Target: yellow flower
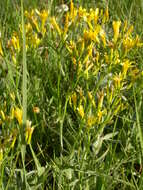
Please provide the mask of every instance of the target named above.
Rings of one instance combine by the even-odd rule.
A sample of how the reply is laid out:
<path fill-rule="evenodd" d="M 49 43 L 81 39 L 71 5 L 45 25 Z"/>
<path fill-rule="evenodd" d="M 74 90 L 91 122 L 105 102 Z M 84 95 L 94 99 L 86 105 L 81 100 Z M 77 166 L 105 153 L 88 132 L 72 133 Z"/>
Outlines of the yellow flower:
<path fill-rule="evenodd" d="M 4 149 L 0 148 L 0 164 L 2 162 L 3 158 L 3 150 Z"/>
<path fill-rule="evenodd" d="M 31 127 L 32 122 L 28 120 L 27 119 L 26 125 L 25 138 L 25 139 L 28 145 L 29 144 L 30 144 L 32 136 L 33 130 L 34 132 L 34 127 Z"/>
<path fill-rule="evenodd" d="M 80 6 L 78 10 L 78 17 L 81 18 L 86 17 L 86 15 L 87 13 L 85 8 L 83 8 Z"/>
<path fill-rule="evenodd" d="M 121 87 L 122 76 L 120 72 L 119 74 L 116 74 L 113 78 L 115 85 L 116 88 L 118 89 L 122 88 Z"/>
<path fill-rule="evenodd" d="M 105 48 L 106 45 L 106 34 L 104 30 L 102 29 L 101 28 L 100 35 L 101 39 Z"/>
<path fill-rule="evenodd" d="M 15 55 L 12 55 L 12 59 L 15 65 L 17 63 Z"/>
<path fill-rule="evenodd" d="M 84 117 L 84 109 L 82 105 L 81 105 L 77 108 L 79 114 L 83 120 Z"/>
<path fill-rule="evenodd" d="M 88 127 L 92 127 L 96 122 L 96 120 L 95 116 L 91 115 L 89 115 L 87 119 L 87 125 Z"/>
<path fill-rule="evenodd" d="M 76 64 L 76 58 L 74 57 L 72 57 L 72 61 L 75 66 Z"/>
<path fill-rule="evenodd" d="M 105 11 L 105 19 L 108 23 L 109 17 L 109 13 L 108 6 Z"/>
<path fill-rule="evenodd" d="M 124 22 L 123 31 L 124 33 L 126 31 L 128 23 L 126 19 Z"/>
<path fill-rule="evenodd" d="M 15 101 L 15 95 L 13 91 L 11 94 L 10 92 L 10 96 L 13 101 Z"/>
<path fill-rule="evenodd" d="M 77 97 L 76 92 L 74 92 L 71 97 L 74 107 L 75 110 L 77 102 Z"/>
<path fill-rule="evenodd" d="M 36 10 L 36 12 L 39 16 L 41 20 L 42 24 L 41 23 L 42 32 L 43 36 L 45 33 L 45 29 L 46 31 L 45 26 L 45 24 L 48 17 L 48 11 L 44 10 L 40 12 L 36 9 L 35 12 Z"/>
<path fill-rule="evenodd" d="M 88 59 L 92 57 L 93 46 L 92 42 L 87 48 L 87 52 L 88 51 L 86 56 L 85 57 L 83 61 L 83 65 L 85 63 L 87 63 L 88 60 L 90 60 Z"/>
<path fill-rule="evenodd" d="M 94 108 L 96 106 L 95 103 L 94 99 L 91 92 L 89 90 L 88 93 L 88 97 L 91 102 Z"/>
<path fill-rule="evenodd" d="M 0 42 L 0 55 L 3 56 L 3 53 L 1 41 Z"/>
<path fill-rule="evenodd" d="M 0 113 L 3 120 L 3 122 L 6 118 L 6 117 L 3 111 L 1 109 Z"/>
<path fill-rule="evenodd" d="M 44 25 L 48 17 L 48 11 L 44 10 L 43 9 L 40 13 L 37 9 L 35 10 L 36 12 L 39 16 L 41 20 L 43 25 Z"/>
<path fill-rule="evenodd" d="M 68 31 L 69 23 L 69 12 L 67 12 L 65 18 L 64 31 L 63 30 L 64 35 L 64 39 L 65 38 Z"/>
<path fill-rule="evenodd" d="M 32 25 L 29 23 L 25 25 L 25 27 L 26 35 L 32 34 L 31 33 L 33 29 L 32 30 Z"/>
<path fill-rule="evenodd" d="M 37 32 L 41 32 L 40 31 L 38 23 L 37 18 L 33 17 L 34 18 L 31 18 L 33 28 L 36 29 Z"/>
<path fill-rule="evenodd" d="M 133 31 L 134 28 L 133 25 L 131 25 L 128 30 L 126 34 L 126 37 L 130 35 Z"/>
<path fill-rule="evenodd" d="M 15 130 L 13 130 L 12 139 L 11 148 L 13 148 L 15 144 L 17 137 L 18 132 L 15 128 Z"/>
<path fill-rule="evenodd" d="M 11 46 L 13 46 L 14 50 L 18 51 L 19 53 L 20 49 L 20 44 L 18 35 L 15 33 L 14 33 L 11 39 L 12 40 L 10 40 L 8 45 Z"/>
<path fill-rule="evenodd" d="M 13 107 L 11 110 L 11 117 L 10 115 L 11 119 L 14 119 L 15 115 L 15 109 Z"/>
<path fill-rule="evenodd" d="M 94 12 L 94 22 L 96 26 L 99 16 L 99 8 L 96 8 Z"/>
<path fill-rule="evenodd" d="M 123 45 L 126 51 L 131 49 L 132 48 L 136 45 L 138 44 L 138 40 L 139 40 L 137 36 L 135 39 L 133 39 L 129 37 L 125 37 L 123 41 Z"/>
<path fill-rule="evenodd" d="M 77 10 L 75 9 L 73 1 L 71 0 L 70 5 L 70 17 L 72 20 L 73 23 L 74 21 L 74 20 L 77 14 Z"/>
<path fill-rule="evenodd" d="M 104 94 L 103 89 L 100 93 L 99 91 L 98 98 L 98 109 L 99 111 L 102 107 L 103 106 Z"/>
<path fill-rule="evenodd" d="M 100 123 L 103 115 L 103 112 L 99 110 L 97 114 L 98 118 L 98 123 Z"/>
<path fill-rule="evenodd" d="M 32 37 L 31 40 L 31 44 L 32 42 L 31 46 L 32 44 L 34 48 L 38 47 L 41 41 L 39 37 L 38 39 L 38 36 L 36 32 Z"/>
<path fill-rule="evenodd" d="M 53 27 L 53 29 L 54 27 L 60 36 L 61 36 L 62 31 L 56 21 L 55 17 L 52 17 L 51 19 L 51 23 Z"/>
<path fill-rule="evenodd" d="M 23 113 L 22 109 L 21 109 L 17 107 L 16 107 L 14 111 L 14 115 L 17 120 L 20 126 L 22 123 L 22 119 Z"/>
<path fill-rule="evenodd" d="M 127 60 L 123 62 L 122 71 L 123 69 L 123 77 L 125 78 L 128 70 L 131 66 L 132 63 L 128 60 Z"/>
<path fill-rule="evenodd" d="M 121 21 L 113 21 L 113 25 L 112 23 L 113 27 L 114 33 L 114 43 L 116 43 L 119 36 L 119 32 L 121 24 Z"/>

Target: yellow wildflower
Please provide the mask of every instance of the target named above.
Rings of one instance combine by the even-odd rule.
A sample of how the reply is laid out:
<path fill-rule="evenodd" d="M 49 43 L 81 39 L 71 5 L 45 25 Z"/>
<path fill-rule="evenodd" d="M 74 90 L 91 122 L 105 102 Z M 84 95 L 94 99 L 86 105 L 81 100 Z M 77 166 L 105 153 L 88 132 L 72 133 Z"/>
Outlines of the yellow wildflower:
<path fill-rule="evenodd" d="M 36 12 L 39 16 L 41 20 L 42 24 L 41 23 L 42 32 L 43 36 L 45 33 L 45 24 L 48 17 L 48 11 L 44 10 L 43 9 L 40 13 L 36 8 Z"/>
<path fill-rule="evenodd" d="M 121 21 L 113 21 L 113 25 L 112 23 L 113 27 L 114 33 L 114 43 L 116 43 L 119 36 L 119 32 L 121 24 Z"/>
<path fill-rule="evenodd" d="M 137 44 L 137 40 L 139 39 L 135 38 L 137 39 L 133 39 L 129 37 L 125 37 L 123 41 L 123 45 L 126 51 L 131 49 L 132 48 Z"/>
<path fill-rule="evenodd" d="M 88 127 L 92 127 L 96 122 L 96 120 L 95 116 L 91 115 L 89 115 L 87 119 L 87 125 Z"/>
<path fill-rule="evenodd" d="M 88 51 L 86 56 L 85 57 L 83 61 L 83 63 L 87 63 L 88 60 L 90 60 L 88 59 L 92 57 L 93 46 L 92 42 L 87 48 L 87 52 Z"/>
<path fill-rule="evenodd" d="M 103 89 L 100 93 L 99 91 L 98 98 L 98 109 L 99 111 L 102 107 L 103 106 L 104 94 Z"/>
<path fill-rule="evenodd" d="M 88 93 L 88 97 L 94 107 L 95 107 L 95 102 L 91 92 L 89 90 Z"/>
<path fill-rule="evenodd" d="M 78 10 L 78 17 L 81 18 L 86 17 L 86 13 L 87 13 L 85 8 L 83 8 L 80 6 Z"/>
<path fill-rule="evenodd" d="M 37 9 L 35 10 L 36 12 L 39 16 L 42 22 L 43 27 L 48 17 L 48 11 L 44 10 L 43 9 L 40 13 Z"/>
<path fill-rule="evenodd" d="M 25 139 L 28 145 L 29 144 L 30 144 L 32 136 L 33 130 L 34 132 L 34 127 L 31 127 L 32 122 L 28 120 L 27 119 L 26 125 L 25 138 Z"/>
<path fill-rule="evenodd" d="M 17 137 L 17 135 L 18 133 L 16 129 L 13 131 L 12 138 L 11 148 L 13 148 L 15 144 Z"/>
<path fill-rule="evenodd" d="M 20 50 L 20 44 L 18 35 L 15 33 L 14 34 L 9 42 L 9 45 L 14 47 L 15 50 L 19 52 Z"/>
<path fill-rule="evenodd" d="M 70 17 L 72 20 L 73 23 L 74 21 L 74 20 L 77 14 L 77 10 L 75 9 L 73 1 L 71 0 L 70 5 Z"/>
<path fill-rule="evenodd" d="M 106 34 L 104 30 L 102 29 L 101 28 L 100 35 L 101 39 L 105 48 L 106 45 Z"/>
<path fill-rule="evenodd" d="M 84 109 L 82 105 L 78 105 L 80 106 L 77 108 L 78 112 L 82 119 L 83 119 L 85 114 L 84 113 Z"/>
<path fill-rule="evenodd" d="M 128 24 L 127 20 L 125 20 L 123 30 L 123 32 L 125 32 L 127 28 L 127 24 Z"/>
<path fill-rule="evenodd" d="M 30 19 L 34 17 L 34 10 L 32 8 L 31 12 L 28 12 L 27 9 L 24 13 L 25 16 Z"/>
<path fill-rule="evenodd" d="M 40 31 L 37 18 L 36 17 L 32 17 L 34 18 L 31 18 L 32 23 L 31 23 L 34 29 L 38 32 L 40 32 Z"/>
<path fill-rule="evenodd" d="M 33 36 L 32 34 L 31 41 L 31 46 L 32 44 L 34 48 L 38 47 L 41 41 L 39 37 L 38 39 L 38 36 L 36 32 Z"/>
<path fill-rule="evenodd" d="M 75 66 L 76 64 L 76 58 L 74 57 L 72 57 L 72 61 Z"/>
<path fill-rule="evenodd" d="M 127 60 L 123 62 L 122 71 L 123 69 L 123 75 L 125 79 L 128 69 L 131 67 L 131 62 L 128 60 Z"/>
<path fill-rule="evenodd" d="M 14 55 L 12 55 L 12 59 L 14 64 L 16 64 L 17 63 L 16 58 L 16 56 Z"/>
<path fill-rule="evenodd" d="M 3 53 L 1 41 L 0 42 L 0 56 L 3 56 Z"/>
<path fill-rule="evenodd" d="M 25 27 L 26 35 L 32 34 L 31 33 L 33 29 L 32 30 L 32 25 L 29 23 L 25 25 Z"/>
<path fill-rule="evenodd" d="M 100 123 L 103 115 L 103 112 L 99 110 L 97 114 L 98 118 L 98 123 Z"/>
<path fill-rule="evenodd" d="M 60 36 L 61 36 L 62 31 L 56 21 L 55 17 L 52 17 L 51 19 L 51 23 L 53 27 L 53 29 L 54 27 Z"/>
<path fill-rule="evenodd" d="M 15 115 L 15 111 L 14 106 L 11 110 L 11 117 L 10 115 L 11 119 L 14 119 Z"/>
<path fill-rule="evenodd" d="M 122 76 L 120 72 L 119 74 L 116 74 L 113 78 L 115 85 L 116 88 L 118 89 L 122 88 L 121 87 Z"/>
<path fill-rule="evenodd" d="M 96 26 L 99 16 L 99 8 L 96 8 L 94 12 L 94 22 Z"/>
<path fill-rule="evenodd" d="M 15 95 L 13 91 L 11 94 L 10 92 L 10 96 L 13 101 L 15 101 Z"/>
<path fill-rule="evenodd" d="M 14 111 L 14 115 L 17 120 L 20 126 L 22 123 L 22 119 L 23 113 L 22 109 L 21 109 L 17 107 L 16 107 Z"/>
<path fill-rule="evenodd" d="M 107 21 L 108 23 L 109 17 L 109 12 L 108 7 L 106 7 L 105 14 L 105 21 Z"/>
<path fill-rule="evenodd" d="M 64 35 L 64 39 L 65 38 L 68 31 L 69 23 L 69 12 L 67 12 L 65 18 L 64 31 L 63 30 Z"/>
<path fill-rule="evenodd" d="M 71 97 L 74 107 L 76 107 L 77 101 L 77 97 L 76 92 L 74 92 Z"/>
<path fill-rule="evenodd" d="M 90 30 L 89 31 L 85 30 L 84 31 L 83 36 L 85 41 L 95 41 L 99 43 L 99 40 L 98 35 L 101 29 L 101 26 L 99 25 L 97 25 L 95 30 L 94 31 Z"/>
<path fill-rule="evenodd" d="M 130 35 L 133 31 L 134 28 L 133 25 L 131 25 L 128 30 L 126 34 L 126 37 Z"/>
<path fill-rule="evenodd" d="M 3 120 L 3 122 L 6 118 L 5 114 L 4 113 L 2 109 L 0 112 L 0 113 Z"/>
<path fill-rule="evenodd" d="M 2 162 L 3 158 L 3 150 L 4 149 L 0 148 L 0 164 Z"/>

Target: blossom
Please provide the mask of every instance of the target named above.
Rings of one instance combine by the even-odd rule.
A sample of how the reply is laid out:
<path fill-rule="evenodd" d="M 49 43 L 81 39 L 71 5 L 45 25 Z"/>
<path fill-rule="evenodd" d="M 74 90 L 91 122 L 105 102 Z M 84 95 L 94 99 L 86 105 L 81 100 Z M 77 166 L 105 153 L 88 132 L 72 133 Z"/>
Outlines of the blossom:
<path fill-rule="evenodd" d="M 52 17 L 51 19 L 51 23 L 53 27 L 54 28 L 55 28 L 60 36 L 61 36 L 62 32 L 59 26 L 56 21 L 55 17 Z"/>
<path fill-rule="evenodd" d="M 84 109 L 82 105 L 78 105 L 80 106 L 77 108 L 78 112 L 82 119 L 83 119 L 85 114 L 84 113 Z"/>
<path fill-rule="evenodd" d="M 20 126 L 22 123 L 22 119 L 23 113 L 22 109 L 21 109 L 17 107 L 16 107 L 14 111 L 14 115 L 17 120 Z"/>
<path fill-rule="evenodd" d="M 31 127 L 32 122 L 28 120 L 26 122 L 26 128 L 25 135 L 25 139 L 28 145 L 29 144 L 30 144 L 32 136 L 33 130 L 34 132 L 34 127 Z"/>
<path fill-rule="evenodd" d="M 41 20 L 41 24 L 42 22 L 41 26 L 42 30 L 42 34 L 44 35 L 46 30 L 45 28 L 45 24 L 48 17 L 48 11 L 44 10 L 43 9 L 40 13 L 37 9 L 35 10 L 36 12 L 39 16 Z"/>
<path fill-rule="evenodd" d="M 96 122 L 96 117 L 92 115 L 89 115 L 87 119 L 87 125 L 88 127 L 92 127 Z"/>
<path fill-rule="evenodd" d="M 121 21 L 113 21 L 112 26 L 113 24 L 114 37 L 114 43 L 116 43 L 119 36 L 119 32 L 121 24 Z"/>
<path fill-rule="evenodd" d="M 3 56 L 3 53 L 1 41 L 0 42 L 0 55 Z"/>

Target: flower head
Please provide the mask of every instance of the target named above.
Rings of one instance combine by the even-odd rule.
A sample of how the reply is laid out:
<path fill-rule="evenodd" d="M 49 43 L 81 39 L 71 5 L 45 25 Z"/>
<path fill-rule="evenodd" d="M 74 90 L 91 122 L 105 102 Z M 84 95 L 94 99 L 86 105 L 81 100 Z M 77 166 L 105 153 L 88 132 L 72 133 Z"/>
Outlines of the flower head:
<path fill-rule="evenodd" d="M 120 27 L 121 25 L 121 21 L 113 21 L 113 25 L 112 23 L 113 27 L 114 35 L 114 43 L 116 43 L 119 36 Z"/>

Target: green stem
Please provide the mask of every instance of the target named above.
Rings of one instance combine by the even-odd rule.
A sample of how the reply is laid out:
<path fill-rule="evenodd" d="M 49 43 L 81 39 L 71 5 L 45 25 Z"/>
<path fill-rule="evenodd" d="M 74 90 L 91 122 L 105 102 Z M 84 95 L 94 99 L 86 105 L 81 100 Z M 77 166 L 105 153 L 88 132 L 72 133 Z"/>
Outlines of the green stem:
<path fill-rule="evenodd" d="M 135 105 L 135 109 L 136 115 L 137 125 L 139 136 L 141 149 L 142 157 L 143 155 L 143 141 L 142 130 L 140 124 L 139 115 L 137 105 L 136 97 L 134 88 L 133 87 L 133 92 Z"/>
<path fill-rule="evenodd" d="M 23 168 L 23 188 L 26 188 L 27 186 L 26 174 L 25 163 L 26 146 L 25 141 L 25 137 L 24 135 L 26 123 L 27 115 L 27 72 L 26 55 L 26 39 L 25 32 L 24 19 L 23 4 L 23 0 L 21 0 L 21 9 L 22 25 L 22 31 L 23 47 L 23 73 L 22 88 L 23 102 L 22 100 L 23 114 L 23 126 L 21 128 L 21 152 Z"/>

